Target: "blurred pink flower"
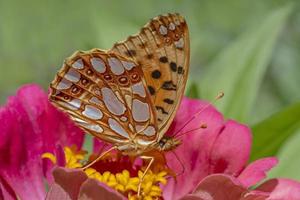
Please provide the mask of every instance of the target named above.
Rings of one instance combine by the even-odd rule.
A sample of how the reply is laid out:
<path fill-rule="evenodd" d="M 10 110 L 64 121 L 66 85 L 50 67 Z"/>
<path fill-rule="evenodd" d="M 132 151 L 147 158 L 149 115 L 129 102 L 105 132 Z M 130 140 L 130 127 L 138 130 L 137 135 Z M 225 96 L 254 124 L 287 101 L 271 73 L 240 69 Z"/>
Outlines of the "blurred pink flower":
<path fill-rule="evenodd" d="M 70 121 L 66 115 L 59 111 L 50 104 L 46 93 L 36 85 L 26 85 L 19 89 L 16 95 L 9 98 L 7 104 L 0 108 L 0 163 L 0 199 L 15 199 L 17 197 L 23 200 L 37 200 L 44 199 L 46 194 L 44 177 L 49 174 L 51 162 L 42 159 L 41 155 L 45 152 L 59 153 L 62 147 L 74 144 L 81 148 L 83 141 L 83 132 Z"/>
<path fill-rule="evenodd" d="M 237 186 L 242 190 L 241 194 L 247 191 L 249 187 L 258 183 L 266 177 L 266 172 L 277 164 L 277 159 L 273 157 L 260 159 L 246 166 L 249 158 L 252 143 L 251 132 L 249 128 L 232 120 L 225 121 L 222 115 L 214 108 L 203 101 L 184 98 L 178 111 L 175 119 L 167 134 L 172 135 L 180 130 L 191 116 L 195 116 L 195 119 L 179 132 L 184 133 L 197 128 L 202 124 L 205 124 L 206 128 L 197 130 L 191 133 L 184 134 L 182 137 L 182 143 L 175 151 L 177 156 L 183 164 L 184 168 L 184 173 L 174 179 L 169 180 L 167 186 L 163 189 L 164 193 L 164 199 L 168 200 L 170 199 L 175 200 L 192 193 L 198 188 L 202 189 L 203 185 L 209 184 L 214 190 L 208 192 L 213 198 L 203 198 L 203 200 L 219 199 L 226 199 L 225 196 L 222 197 L 217 195 L 224 191 L 224 195 L 228 193 L 234 192 Z M 300 183 L 293 181 L 285 181 L 281 179 L 275 179 L 272 183 L 279 183 L 278 187 L 274 187 L 263 190 L 269 195 L 278 194 L 280 189 L 295 191 L 300 189 Z M 168 167 L 179 172 L 182 168 L 177 159 L 174 159 L 172 154 L 167 154 Z M 299 191 L 294 198 L 285 198 L 281 197 L 281 200 L 300 199 Z M 257 189 L 262 190 L 260 187 L 266 188 L 271 182 L 268 181 Z M 222 179 L 231 184 L 233 187 L 228 187 Z M 195 115 L 196 111 L 203 109 L 200 114 Z M 289 195 L 296 195 L 285 191 Z M 226 198 L 230 200 L 236 198 Z M 220 175 L 211 175 L 213 174 L 222 174 Z"/>

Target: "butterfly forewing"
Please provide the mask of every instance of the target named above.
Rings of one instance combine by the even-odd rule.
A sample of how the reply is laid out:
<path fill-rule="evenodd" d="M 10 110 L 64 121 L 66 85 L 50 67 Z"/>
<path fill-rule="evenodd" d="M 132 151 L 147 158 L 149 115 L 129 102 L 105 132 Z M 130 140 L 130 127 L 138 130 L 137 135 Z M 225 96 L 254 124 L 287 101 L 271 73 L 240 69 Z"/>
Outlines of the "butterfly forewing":
<path fill-rule="evenodd" d="M 103 140 L 111 143 L 124 153 L 138 155 L 156 148 L 160 140 L 168 129 L 174 118 L 184 92 L 188 74 L 189 64 L 189 39 L 187 23 L 179 14 L 170 14 L 162 16 L 158 16 L 145 25 L 137 35 L 130 36 L 127 40 L 115 44 L 111 50 L 107 51 L 96 49 L 86 52 L 81 51 L 74 54 L 64 62 L 62 69 L 58 72 L 51 86 L 50 100 L 58 107 L 69 114 L 74 121 L 84 130 Z"/>
<path fill-rule="evenodd" d="M 137 35 L 130 36 L 127 40 L 115 44 L 111 51 L 119 54 L 125 56 L 132 58 L 135 62 L 139 64 L 142 69 L 148 90 L 151 95 L 151 100 L 157 116 L 157 125 L 159 129 L 159 138 L 161 138 L 170 125 L 174 117 L 183 95 L 187 79 L 189 66 L 189 38 L 187 25 L 184 19 L 178 14 L 169 14 L 162 16 L 158 16 L 145 25 Z"/>
<path fill-rule="evenodd" d="M 126 145 L 135 139 L 139 138 L 146 142 L 154 142 L 158 138 L 155 112 L 153 108 L 150 95 L 146 88 L 143 73 L 141 69 L 135 61 L 116 54 L 95 49 L 88 52 L 77 52 L 65 61 L 62 68 L 57 74 L 55 79 L 51 84 L 50 100 L 57 106 L 70 114 L 71 118 L 83 129 L 97 137 L 105 141 L 110 142 L 118 146 Z"/>

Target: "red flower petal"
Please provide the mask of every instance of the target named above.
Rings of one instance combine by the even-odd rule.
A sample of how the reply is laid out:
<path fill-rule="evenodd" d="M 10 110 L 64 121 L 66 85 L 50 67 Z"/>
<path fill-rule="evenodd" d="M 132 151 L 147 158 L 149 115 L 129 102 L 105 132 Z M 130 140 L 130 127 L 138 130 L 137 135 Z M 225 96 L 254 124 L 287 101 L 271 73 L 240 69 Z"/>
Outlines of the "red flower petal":
<path fill-rule="evenodd" d="M 81 170 L 77 170 L 67 169 L 59 167 L 58 167 L 53 171 L 53 175 L 55 182 L 56 183 L 52 185 L 47 195 L 47 196 L 46 200 L 64 199 L 68 199 L 77 200 L 78 198 L 79 193 L 81 185 L 85 182 L 84 181 L 88 179 L 88 178 L 85 173 Z"/>
<path fill-rule="evenodd" d="M 121 200 L 126 200 L 123 196 L 116 191 L 101 183 L 93 179 L 89 179 L 86 175 L 82 170 L 69 169 L 58 167 L 53 171 L 54 180 L 55 178 L 55 183 L 51 187 L 47 195 L 46 200 L 66 200 L 89 199 L 100 199 Z"/>
<path fill-rule="evenodd" d="M 80 190 L 79 199 L 99 199 L 100 196 L 102 198 L 100 199 L 115 200 L 123 200 L 127 199 L 111 188 L 97 181 L 92 179 L 87 179 L 82 185 Z"/>
<path fill-rule="evenodd" d="M 203 198 L 207 200 L 209 196 L 211 199 L 220 200 L 218 199 L 227 200 L 237 200 L 241 198 L 243 193 L 248 192 L 246 188 L 244 188 L 241 184 L 231 177 L 227 175 L 210 175 L 201 181 L 199 185 L 197 187 L 193 194 Z"/>
<path fill-rule="evenodd" d="M 193 194 L 193 195 L 197 195 L 199 197 L 204 200 L 263 200 L 267 198 L 268 197 L 268 193 L 258 192 L 250 192 L 236 179 L 231 176 L 226 175 L 222 174 L 214 174 L 216 175 L 211 175 L 202 180 Z"/>
<path fill-rule="evenodd" d="M 266 172 L 268 171 L 275 166 L 278 162 L 278 161 L 275 157 L 271 157 L 269 158 L 265 158 L 257 160 L 252 163 L 246 167 L 238 177 L 238 179 L 242 182 L 244 186 L 249 187 L 257 183 L 265 178 L 266 178 Z"/>
<path fill-rule="evenodd" d="M 300 183 L 296 181 L 288 179 L 272 179 L 268 181 L 267 181 L 261 185 L 257 188 L 255 189 L 257 190 L 265 192 L 270 192 L 270 196 L 268 200 L 299 200 L 300 198 Z"/>

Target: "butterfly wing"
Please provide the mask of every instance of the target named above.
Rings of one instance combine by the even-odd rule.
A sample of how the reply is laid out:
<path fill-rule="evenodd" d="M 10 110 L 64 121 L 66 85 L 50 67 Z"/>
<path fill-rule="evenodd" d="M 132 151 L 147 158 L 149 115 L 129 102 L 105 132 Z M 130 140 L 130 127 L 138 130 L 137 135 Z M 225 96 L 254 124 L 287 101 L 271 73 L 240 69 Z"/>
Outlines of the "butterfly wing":
<path fill-rule="evenodd" d="M 169 14 L 162 16 L 158 16 L 145 25 L 137 35 L 130 36 L 127 40 L 115 44 L 111 50 L 111 51 L 131 58 L 141 66 L 145 79 L 157 117 L 157 124 L 159 129 L 160 139 L 168 129 L 175 116 L 178 107 L 183 96 L 189 69 L 189 57 L 190 51 L 188 27 L 183 17 L 178 14 Z"/>
<path fill-rule="evenodd" d="M 150 143 L 156 140 L 157 134 L 156 120 L 149 93 L 146 89 L 142 71 L 138 64 L 131 60 L 113 53 L 106 52 L 98 49 L 95 49 L 88 52 L 77 52 L 67 59 L 51 84 L 50 100 L 58 107 L 67 112 L 71 117 L 82 129 L 105 141 L 112 143 L 117 146 L 121 146 L 128 145 L 131 141 L 140 139 L 141 141 Z"/>

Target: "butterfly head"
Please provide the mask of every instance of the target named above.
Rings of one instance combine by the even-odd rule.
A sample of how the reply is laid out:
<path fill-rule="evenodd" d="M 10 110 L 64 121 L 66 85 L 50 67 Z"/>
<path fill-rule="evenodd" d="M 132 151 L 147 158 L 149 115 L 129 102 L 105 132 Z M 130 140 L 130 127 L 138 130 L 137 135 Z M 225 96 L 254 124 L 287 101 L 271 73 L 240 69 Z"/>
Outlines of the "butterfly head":
<path fill-rule="evenodd" d="M 168 136 L 164 136 L 157 144 L 158 145 L 157 148 L 161 151 L 170 151 L 174 149 L 181 144 L 181 141 L 180 140 L 173 137 Z"/>

